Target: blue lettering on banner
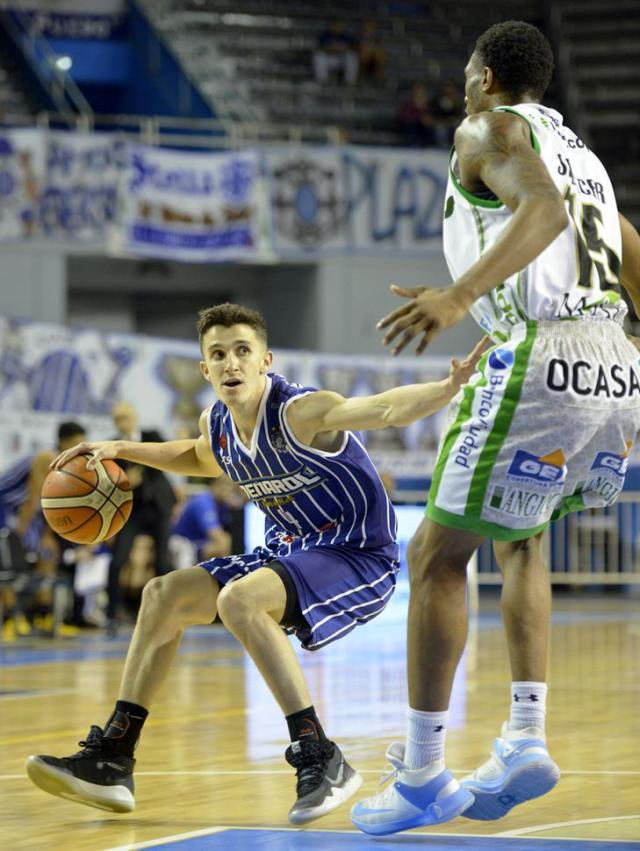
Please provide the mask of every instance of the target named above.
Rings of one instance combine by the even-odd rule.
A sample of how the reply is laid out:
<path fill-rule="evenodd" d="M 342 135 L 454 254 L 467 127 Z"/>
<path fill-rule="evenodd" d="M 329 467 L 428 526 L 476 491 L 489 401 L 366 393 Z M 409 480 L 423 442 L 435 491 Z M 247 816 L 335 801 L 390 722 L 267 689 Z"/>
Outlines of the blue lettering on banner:
<path fill-rule="evenodd" d="M 253 246 L 253 237 L 250 229 L 246 227 L 215 232 L 195 233 L 182 233 L 138 224 L 133 226 L 130 231 L 130 239 L 134 241 L 139 245 L 145 244 L 175 248 L 196 249 L 211 248 L 215 249 L 239 246 Z"/>
<path fill-rule="evenodd" d="M 545 456 L 538 456 L 522 450 L 517 450 L 507 472 L 508 477 L 515 478 L 546 486 L 562 484 L 566 480 L 567 470 L 562 453 L 558 451 Z"/>
<path fill-rule="evenodd" d="M 391 194 L 393 206 L 386 210 L 381 210 L 380 189 L 385 161 L 365 162 L 352 151 L 346 151 L 341 159 L 345 178 L 347 225 L 349 231 L 360 207 L 367 207 L 370 238 L 374 243 L 393 240 L 397 237 L 399 225 L 402 219 L 409 219 L 413 224 L 413 238 L 417 241 L 428 240 L 441 234 L 442 228 L 440 212 L 443 205 L 446 183 L 441 175 L 423 166 L 413 167 L 407 164 L 400 166 L 392 177 L 393 187 Z"/>
<path fill-rule="evenodd" d="M 133 174 L 129 183 L 129 191 L 133 193 L 139 193 L 141 189 L 149 184 L 156 190 L 170 192 L 177 192 L 187 195 L 200 195 L 209 196 L 213 194 L 215 189 L 214 179 L 210 170 L 193 168 L 173 168 L 164 169 L 158 164 L 151 161 L 139 152 L 131 152 L 131 163 Z"/>

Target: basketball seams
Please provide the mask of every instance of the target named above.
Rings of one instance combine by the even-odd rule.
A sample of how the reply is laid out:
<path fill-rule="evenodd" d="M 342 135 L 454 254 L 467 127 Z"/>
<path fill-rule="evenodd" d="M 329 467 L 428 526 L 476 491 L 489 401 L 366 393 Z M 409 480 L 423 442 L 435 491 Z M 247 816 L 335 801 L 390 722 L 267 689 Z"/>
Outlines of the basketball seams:
<path fill-rule="evenodd" d="M 133 496 L 126 474 L 118 464 L 108 459 L 98 461 L 90 480 L 88 475 L 91 471 L 79 469 L 80 463 L 76 458 L 83 459 L 85 465 L 92 455 L 86 453 L 75 458 L 70 462 L 73 469 L 62 468 L 56 472 L 64 473 L 63 477 L 55 477 L 50 486 L 54 494 L 65 490 L 65 478 L 67 488 L 77 487 L 67 477 L 89 488 L 87 493 L 77 493 L 68 495 L 42 496 L 41 501 L 45 517 L 55 531 L 62 536 L 79 544 L 91 545 L 102 542 L 117 533 L 128 520 L 131 512 Z M 56 526 L 55 519 L 61 520 L 65 516 L 59 512 L 70 512 L 68 519 L 80 521 L 70 528 L 59 530 Z M 78 540 L 78 532 L 88 534 L 90 524 L 97 524 L 98 528 L 89 540 Z M 125 503 L 129 506 L 128 511 L 124 509 Z"/>

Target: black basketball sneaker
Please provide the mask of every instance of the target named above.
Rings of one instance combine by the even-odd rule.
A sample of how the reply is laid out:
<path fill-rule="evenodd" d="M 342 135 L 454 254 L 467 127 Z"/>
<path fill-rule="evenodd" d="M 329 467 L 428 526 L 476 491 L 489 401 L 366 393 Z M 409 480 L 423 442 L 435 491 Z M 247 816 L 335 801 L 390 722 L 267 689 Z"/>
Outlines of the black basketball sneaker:
<path fill-rule="evenodd" d="M 116 812 L 131 812 L 135 807 L 133 775 L 135 759 L 119 753 L 105 743 L 102 729 L 93 724 L 85 741 L 79 741 L 82 749 L 74 755 L 60 758 L 44 755 L 30 756 L 26 765 L 28 775 L 34 784 L 48 793 L 96 808 Z"/>
<path fill-rule="evenodd" d="M 302 740 L 293 742 L 287 749 L 284 758 L 296 769 L 297 783 L 296 792 L 298 797 L 288 814 L 289 823 L 298 824 L 318 818 L 330 812 L 347 800 L 359 789 L 363 782 L 362 778 L 346 761 L 342 753 L 336 744 L 329 741 L 322 742 Z"/>

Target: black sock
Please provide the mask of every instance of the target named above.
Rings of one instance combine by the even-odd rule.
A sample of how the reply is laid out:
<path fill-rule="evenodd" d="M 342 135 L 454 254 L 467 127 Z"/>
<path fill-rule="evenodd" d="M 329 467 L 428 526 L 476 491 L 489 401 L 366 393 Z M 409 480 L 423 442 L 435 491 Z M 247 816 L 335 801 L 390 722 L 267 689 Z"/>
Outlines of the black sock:
<path fill-rule="evenodd" d="M 305 709 L 287 716 L 285 719 L 287 723 L 290 737 L 292 742 L 301 740 L 310 741 L 318 741 L 322 742 L 327 741 L 327 738 L 313 706 L 311 706 Z"/>
<path fill-rule="evenodd" d="M 104 728 L 103 737 L 115 751 L 132 757 L 143 725 L 148 715 L 148 710 L 136 704 L 118 700 L 114 711 L 107 721 Z"/>

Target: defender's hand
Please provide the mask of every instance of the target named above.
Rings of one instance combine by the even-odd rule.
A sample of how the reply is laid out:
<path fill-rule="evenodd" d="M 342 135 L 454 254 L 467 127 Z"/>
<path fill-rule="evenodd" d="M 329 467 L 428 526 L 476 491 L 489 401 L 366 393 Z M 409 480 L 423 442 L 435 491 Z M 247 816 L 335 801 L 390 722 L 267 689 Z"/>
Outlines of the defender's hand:
<path fill-rule="evenodd" d="M 116 459 L 121 445 L 121 441 L 108 441 L 90 442 L 84 441 L 58 455 L 50 464 L 50 469 L 59 469 L 71 459 L 76 456 L 89 454 L 94 456 L 88 460 L 86 465 L 88 469 L 94 469 L 97 461 L 107 459 Z"/>
<path fill-rule="evenodd" d="M 461 387 L 468 382 L 476 370 L 477 364 L 486 350 L 494 344 L 490 337 L 484 336 L 475 346 L 463 361 L 460 361 L 455 357 L 451 359 L 451 365 L 448 379 L 454 394 L 458 392 Z"/>
<path fill-rule="evenodd" d="M 401 334 L 403 334 L 390 352 L 394 355 L 399 354 L 416 335 L 423 334 L 415 353 L 420 355 L 436 335 L 461 321 L 467 312 L 467 306 L 461 302 L 458 293 L 453 290 L 427 287 L 407 288 L 392 285 L 391 290 L 396 294 L 411 301 L 389 314 L 378 323 L 378 328 L 388 330 L 383 339 L 383 344 L 388 345 Z"/>

